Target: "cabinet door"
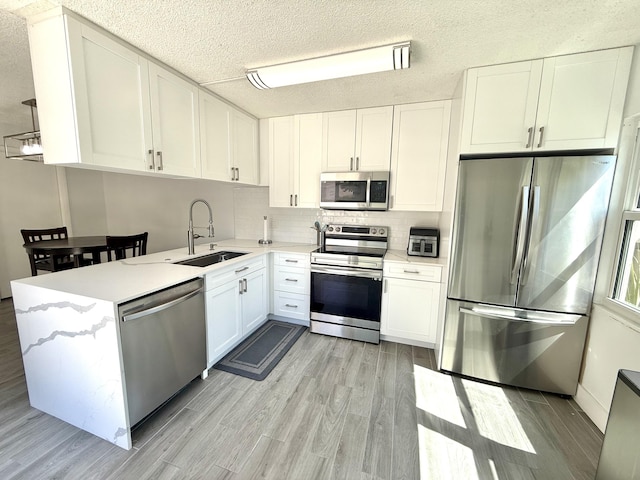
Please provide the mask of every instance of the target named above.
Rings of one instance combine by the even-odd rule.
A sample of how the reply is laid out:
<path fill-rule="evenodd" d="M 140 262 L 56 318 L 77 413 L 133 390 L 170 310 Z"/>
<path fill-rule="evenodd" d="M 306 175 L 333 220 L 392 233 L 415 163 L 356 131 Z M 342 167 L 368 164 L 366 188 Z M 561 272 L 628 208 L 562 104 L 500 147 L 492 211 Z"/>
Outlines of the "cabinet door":
<path fill-rule="evenodd" d="M 203 178 L 222 181 L 231 181 L 230 124 L 230 115 L 231 107 L 214 96 L 200 90 L 199 94 L 200 112 L 200 129 L 202 174 Z"/>
<path fill-rule="evenodd" d="M 536 123 L 536 137 L 534 143 L 534 150 L 548 150 L 616 147 L 622 116 L 633 47 L 619 48 L 544 59 L 544 62 Z"/>
<path fill-rule="evenodd" d="M 266 269 L 262 269 L 244 277 L 242 280 L 244 284 L 244 290 L 241 297 L 242 303 L 242 314 L 243 334 L 245 335 L 254 329 L 266 319 L 268 312 L 268 294 Z"/>
<path fill-rule="evenodd" d="M 206 300 L 207 336 L 207 364 L 209 369 L 216 362 L 242 339 L 241 307 L 238 280 L 234 280 L 207 291 L 205 295 Z"/>
<path fill-rule="evenodd" d="M 322 171 L 326 172 L 345 171 L 355 170 L 355 143 L 356 121 L 356 110 L 350 110 L 348 111 L 328 112 L 323 114 L 323 133 L 322 156 Z"/>
<path fill-rule="evenodd" d="M 444 101 L 402 105 L 395 107 L 393 132 L 393 142 L 391 166 L 390 210 L 429 211 L 442 211 L 448 146 L 449 126 L 451 101 Z"/>
<path fill-rule="evenodd" d="M 259 180 L 258 171 L 258 121 L 255 119 L 237 110 L 232 109 L 232 134 L 231 139 L 232 165 L 237 168 L 236 180 L 241 183 L 248 184 L 257 185 Z"/>
<path fill-rule="evenodd" d="M 322 113 L 314 114 L 297 115 L 295 124 L 294 166 L 294 193 L 297 197 L 296 206 L 304 208 L 318 208 L 320 199 L 320 177 L 322 158 Z"/>
<path fill-rule="evenodd" d="M 469 69 L 467 73 L 463 111 L 463 123 L 461 135 L 461 153 L 481 153 L 514 152 L 531 150 L 535 125 L 538 97 L 542 68 L 542 60 L 537 60 Z"/>
<path fill-rule="evenodd" d="M 384 290 L 382 301 L 381 334 L 435 344 L 437 322 L 439 307 L 439 298 L 440 284 L 438 283 L 391 278 L 385 278 L 384 283 Z"/>
<path fill-rule="evenodd" d="M 200 178 L 200 150 L 198 100 L 198 88 L 176 75 L 153 63 L 149 63 L 149 73 L 153 134 L 154 156 L 154 166 L 156 171 L 168 174 Z"/>
<path fill-rule="evenodd" d="M 369 171 L 385 171 L 389 170 L 391 154 L 393 119 L 393 106 L 372 108 L 357 110 L 355 155 L 354 170 Z"/>
<path fill-rule="evenodd" d="M 293 178 L 294 148 L 294 116 L 269 118 L 269 173 L 270 177 L 269 190 L 269 202 L 271 207 L 286 207 L 293 206 L 294 183 Z"/>
<path fill-rule="evenodd" d="M 113 168 L 144 171 L 150 163 L 148 152 L 152 148 L 152 141 L 147 61 L 122 45 L 66 16 L 69 39 L 69 59 L 71 64 L 76 115 L 76 125 L 54 125 L 59 119 L 47 117 L 46 108 L 41 109 L 41 126 L 44 137 L 45 150 L 48 149 L 49 133 L 57 131 L 61 128 L 76 128 L 80 154 L 79 162 Z M 65 159 L 54 159 L 52 163 L 65 163 Z M 56 68 L 65 68 L 64 65 L 50 65 Z M 58 149 L 52 148 L 52 154 Z M 50 145 L 55 146 L 55 139 Z M 49 153 L 45 151 L 45 159 Z"/>

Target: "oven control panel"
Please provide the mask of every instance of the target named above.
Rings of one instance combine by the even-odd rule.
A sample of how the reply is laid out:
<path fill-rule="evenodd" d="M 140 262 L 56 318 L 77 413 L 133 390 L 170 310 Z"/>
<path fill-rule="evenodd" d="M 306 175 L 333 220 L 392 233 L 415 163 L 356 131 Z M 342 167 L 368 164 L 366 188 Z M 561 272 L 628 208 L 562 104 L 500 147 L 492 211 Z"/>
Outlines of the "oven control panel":
<path fill-rule="evenodd" d="M 353 225 L 329 224 L 326 229 L 326 234 L 330 235 L 346 237 L 365 236 L 388 237 L 389 227 L 381 226 L 359 226 Z"/>

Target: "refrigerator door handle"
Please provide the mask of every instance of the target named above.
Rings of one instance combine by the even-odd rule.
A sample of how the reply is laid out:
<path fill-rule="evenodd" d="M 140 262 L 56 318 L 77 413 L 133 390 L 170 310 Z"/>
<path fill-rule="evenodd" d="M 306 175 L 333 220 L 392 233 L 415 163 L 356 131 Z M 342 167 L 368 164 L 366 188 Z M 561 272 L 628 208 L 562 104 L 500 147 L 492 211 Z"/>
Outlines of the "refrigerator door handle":
<path fill-rule="evenodd" d="M 522 259 L 525 244 L 524 239 L 528 222 L 529 206 L 529 186 L 523 186 L 522 189 L 520 207 L 520 219 L 517 225 L 515 235 L 515 245 L 510 282 L 513 285 L 517 283 L 518 277 L 518 273 Z"/>
<path fill-rule="evenodd" d="M 548 325 L 565 326 L 575 325 L 577 321 L 581 318 L 581 315 L 565 314 L 544 314 L 547 312 L 527 312 L 527 317 L 521 317 L 515 316 L 515 310 L 509 310 L 513 315 L 508 314 L 481 308 L 477 309 L 475 307 L 470 309 L 464 307 L 460 307 L 458 312 L 481 317 L 512 321 L 532 323 Z"/>
<path fill-rule="evenodd" d="M 540 186 L 536 185 L 533 189 L 533 194 L 532 209 L 531 222 L 529 228 L 529 234 L 528 234 L 525 248 L 523 266 L 523 278 L 521 282 L 521 286 L 525 286 L 528 282 L 531 270 L 530 266 L 531 262 L 529 256 L 530 252 L 529 249 L 531 241 L 531 235 L 534 229 L 533 228 L 539 217 L 540 203 Z"/>

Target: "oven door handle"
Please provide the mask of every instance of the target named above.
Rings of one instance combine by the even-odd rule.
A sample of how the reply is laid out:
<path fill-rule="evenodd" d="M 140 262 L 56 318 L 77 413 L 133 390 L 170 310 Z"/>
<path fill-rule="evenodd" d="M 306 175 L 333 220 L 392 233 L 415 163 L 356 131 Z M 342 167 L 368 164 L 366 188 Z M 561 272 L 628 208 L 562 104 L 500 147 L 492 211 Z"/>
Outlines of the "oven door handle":
<path fill-rule="evenodd" d="M 327 267 L 315 265 L 312 265 L 311 269 L 311 273 L 320 273 L 338 275 L 359 277 L 366 278 L 382 281 L 382 271 L 374 271 L 362 270 L 346 269 Z"/>

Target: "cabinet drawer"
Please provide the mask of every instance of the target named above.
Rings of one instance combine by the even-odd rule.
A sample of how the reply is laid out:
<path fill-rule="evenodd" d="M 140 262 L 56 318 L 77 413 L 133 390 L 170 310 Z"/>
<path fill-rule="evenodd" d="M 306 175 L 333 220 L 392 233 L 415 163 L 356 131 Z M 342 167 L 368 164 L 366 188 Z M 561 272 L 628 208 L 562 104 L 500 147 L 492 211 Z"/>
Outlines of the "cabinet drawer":
<path fill-rule="evenodd" d="M 266 267 L 265 266 L 265 256 L 263 255 L 248 261 L 223 267 L 219 270 L 215 270 L 212 272 L 205 275 L 205 290 L 209 290 L 216 287 L 237 279 L 242 278 L 249 274 Z"/>
<path fill-rule="evenodd" d="M 274 273 L 274 290 L 275 290 L 308 295 L 310 292 L 310 270 L 308 269 L 292 267 L 278 266 Z"/>
<path fill-rule="evenodd" d="M 309 295 L 303 295 L 292 293 L 275 291 L 274 294 L 274 315 L 286 317 L 295 319 L 308 321 L 310 317 L 310 299 Z"/>
<path fill-rule="evenodd" d="M 274 265 L 286 266 L 291 267 L 295 267 L 310 268 L 310 254 L 304 254 L 292 253 L 280 252 L 278 253 L 274 253 Z"/>
<path fill-rule="evenodd" d="M 399 264 L 388 264 L 384 266 L 384 276 L 387 277 L 400 278 L 434 282 L 441 282 L 442 269 L 440 266 L 416 264 L 415 263 Z"/>

